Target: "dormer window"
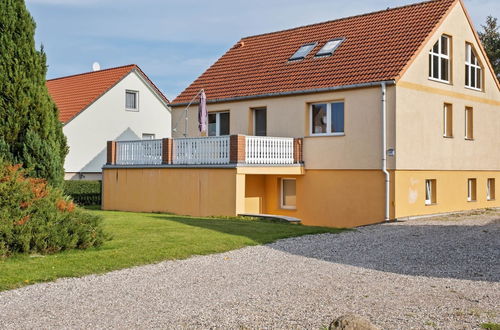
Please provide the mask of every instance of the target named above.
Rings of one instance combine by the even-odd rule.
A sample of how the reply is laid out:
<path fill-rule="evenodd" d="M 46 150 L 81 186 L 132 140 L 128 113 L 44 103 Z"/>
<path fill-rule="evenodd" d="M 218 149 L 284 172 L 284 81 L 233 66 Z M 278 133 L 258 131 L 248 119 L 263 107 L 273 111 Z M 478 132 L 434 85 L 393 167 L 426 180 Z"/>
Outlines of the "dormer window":
<path fill-rule="evenodd" d="M 465 86 L 477 90 L 481 90 L 482 86 L 482 68 L 475 52 L 472 45 L 467 43 L 466 46 L 465 74 Z"/>
<path fill-rule="evenodd" d="M 304 59 L 317 44 L 317 42 L 313 42 L 315 43 L 309 43 L 301 46 L 289 59 L 289 61 Z"/>
<path fill-rule="evenodd" d="M 439 39 L 434 45 L 429 52 L 429 78 L 437 81 L 449 83 L 450 79 L 450 40 L 450 36 L 442 35 Z"/>
<path fill-rule="evenodd" d="M 316 53 L 315 57 L 331 56 L 343 41 L 345 39 L 339 38 L 335 39 L 333 39 L 325 43 L 325 45 Z"/>

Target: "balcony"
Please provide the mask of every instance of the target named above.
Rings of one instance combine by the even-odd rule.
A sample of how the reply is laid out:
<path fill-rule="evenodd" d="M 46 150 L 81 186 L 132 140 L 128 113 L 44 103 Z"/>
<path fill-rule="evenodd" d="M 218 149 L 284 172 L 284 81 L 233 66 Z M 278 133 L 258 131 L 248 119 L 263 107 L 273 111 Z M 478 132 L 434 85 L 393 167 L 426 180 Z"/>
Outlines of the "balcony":
<path fill-rule="evenodd" d="M 118 141 L 108 141 L 107 165 L 126 166 L 189 166 L 209 167 L 251 165 L 271 166 L 275 165 L 286 166 L 302 164 L 302 139 L 285 137 L 268 137 L 237 135 L 226 136 L 191 138 L 171 138 L 152 140 Z"/>

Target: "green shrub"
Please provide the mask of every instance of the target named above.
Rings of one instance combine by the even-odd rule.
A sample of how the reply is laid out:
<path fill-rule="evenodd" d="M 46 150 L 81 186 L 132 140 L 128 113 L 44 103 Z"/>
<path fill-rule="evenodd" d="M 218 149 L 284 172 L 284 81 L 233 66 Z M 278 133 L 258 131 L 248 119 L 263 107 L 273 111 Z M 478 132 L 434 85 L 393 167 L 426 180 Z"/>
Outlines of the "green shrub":
<path fill-rule="evenodd" d="M 77 204 L 82 205 L 101 205 L 101 181 L 74 180 L 68 180 L 64 182 L 64 191 L 66 195 L 70 195 Z"/>
<path fill-rule="evenodd" d="M 99 246 L 104 242 L 106 236 L 102 229 L 102 220 L 98 216 L 92 215 L 76 207 L 71 199 L 64 196 L 62 190 L 47 185 L 47 180 L 27 177 L 25 172 L 20 165 L 6 165 L 0 163 L 0 256 L 6 256 L 16 253 L 53 253 L 64 250 L 77 248 L 82 249 Z"/>
<path fill-rule="evenodd" d="M 82 194 L 93 193 L 101 193 L 101 181 L 73 180 L 66 180 L 64 183 L 64 190 L 65 194 L 70 195 Z"/>

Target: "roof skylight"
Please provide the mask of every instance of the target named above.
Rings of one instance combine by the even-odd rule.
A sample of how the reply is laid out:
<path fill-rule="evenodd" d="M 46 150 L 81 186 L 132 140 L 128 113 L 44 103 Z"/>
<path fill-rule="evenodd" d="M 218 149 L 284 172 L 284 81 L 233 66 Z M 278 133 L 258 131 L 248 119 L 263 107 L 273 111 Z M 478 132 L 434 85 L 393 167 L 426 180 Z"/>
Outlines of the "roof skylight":
<path fill-rule="evenodd" d="M 337 39 L 333 39 L 325 43 L 325 45 L 317 52 L 315 56 L 329 56 L 333 54 L 333 53 L 336 49 L 343 41 L 345 39 L 341 38 L 335 38 Z"/>
<path fill-rule="evenodd" d="M 309 53 L 317 44 L 317 42 L 313 42 L 315 43 L 309 43 L 301 46 L 289 59 L 290 61 L 295 60 L 304 59 Z"/>

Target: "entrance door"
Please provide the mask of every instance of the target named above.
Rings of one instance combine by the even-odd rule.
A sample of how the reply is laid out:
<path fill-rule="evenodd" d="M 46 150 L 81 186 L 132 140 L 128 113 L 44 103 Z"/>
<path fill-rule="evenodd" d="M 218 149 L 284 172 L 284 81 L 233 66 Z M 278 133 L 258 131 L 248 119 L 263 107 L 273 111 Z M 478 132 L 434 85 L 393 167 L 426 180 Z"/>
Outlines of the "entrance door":
<path fill-rule="evenodd" d="M 257 136 L 266 136 L 267 134 L 267 109 L 265 108 L 258 108 L 254 109 L 254 135 Z"/>

